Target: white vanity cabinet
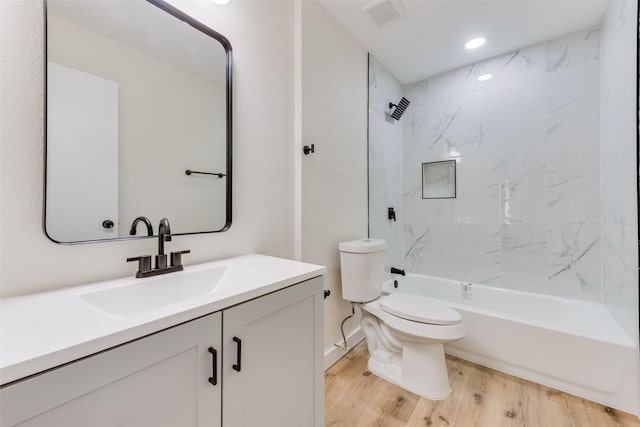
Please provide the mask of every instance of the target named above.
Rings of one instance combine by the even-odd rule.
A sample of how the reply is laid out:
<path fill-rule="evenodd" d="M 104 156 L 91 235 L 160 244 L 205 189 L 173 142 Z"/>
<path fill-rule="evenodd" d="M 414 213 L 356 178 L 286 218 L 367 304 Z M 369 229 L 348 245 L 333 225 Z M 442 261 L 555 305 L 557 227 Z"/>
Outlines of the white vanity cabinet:
<path fill-rule="evenodd" d="M 0 390 L 0 425 L 27 427 L 77 427 L 154 426 L 159 427 L 220 426 L 220 410 L 221 387 L 207 382 L 212 373 L 212 354 L 207 350 L 210 346 L 218 352 L 217 368 L 220 373 L 220 362 L 222 314 L 218 312 L 154 334 L 30 378 Z"/>
<path fill-rule="evenodd" d="M 197 319 L 184 323 L 3 387 L 0 391 L 0 425 L 27 427 L 216 427 L 222 425 L 226 427 L 319 427 L 324 425 L 322 350 L 322 277 L 318 277 Z"/>
<path fill-rule="evenodd" d="M 323 278 L 316 278 L 306 282 L 223 311 L 223 427 L 324 427 L 324 385 L 322 340 L 323 332 Z"/>

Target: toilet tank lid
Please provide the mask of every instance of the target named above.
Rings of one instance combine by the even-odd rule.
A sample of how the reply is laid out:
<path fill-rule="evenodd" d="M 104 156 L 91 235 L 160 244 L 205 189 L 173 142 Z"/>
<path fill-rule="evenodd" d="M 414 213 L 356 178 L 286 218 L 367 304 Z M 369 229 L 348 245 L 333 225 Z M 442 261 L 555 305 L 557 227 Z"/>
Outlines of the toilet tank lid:
<path fill-rule="evenodd" d="M 372 238 L 362 239 L 339 243 L 339 249 L 341 252 L 360 253 L 370 253 L 384 251 L 386 248 L 387 244 L 385 240 Z"/>
<path fill-rule="evenodd" d="M 436 325 L 451 325 L 461 323 L 461 317 L 459 313 L 441 302 L 424 296 L 398 292 L 394 292 L 380 301 L 380 307 L 388 313 L 398 317 L 417 322 Z"/>

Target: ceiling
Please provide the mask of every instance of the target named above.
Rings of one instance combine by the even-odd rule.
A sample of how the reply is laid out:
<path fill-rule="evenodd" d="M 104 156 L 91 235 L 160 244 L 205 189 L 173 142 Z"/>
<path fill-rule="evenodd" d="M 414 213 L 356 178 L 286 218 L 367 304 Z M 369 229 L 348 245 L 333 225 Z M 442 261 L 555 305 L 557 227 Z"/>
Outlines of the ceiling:
<path fill-rule="evenodd" d="M 141 52 L 171 64 L 188 72 L 195 74 L 212 83 L 224 84 L 226 77 L 226 54 L 221 44 L 216 40 L 201 32 L 145 1 L 113 0 L 84 1 L 72 0 L 48 0 L 47 5 L 47 12 Z"/>
<path fill-rule="evenodd" d="M 403 84 L 410 84 L 440 73 L 590 27 L 598 26 L 609 0 L 501 0 L 497 1 L 469 0 L 415 0 L 393 1 L 400 6 L 401 16 L 379 26 L 362 8 L 373 0 L 322 0 L 321 3 L 325 8 L 361 46 L 371 53 Z M 474 50 L 466 50 L 463 44 L 475 37 L 485 37 L 487 41 L 484 46 Z M 378 2 L 390 0 L 374 0 Z"/>

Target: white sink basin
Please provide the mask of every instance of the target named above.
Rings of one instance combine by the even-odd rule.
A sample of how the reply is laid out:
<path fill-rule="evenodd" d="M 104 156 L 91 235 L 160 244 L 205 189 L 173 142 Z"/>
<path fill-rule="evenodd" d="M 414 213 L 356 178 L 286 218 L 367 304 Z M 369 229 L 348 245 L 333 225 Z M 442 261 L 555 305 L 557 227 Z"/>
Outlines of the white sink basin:
<path fill-rule="evenodd" d="M 265 278 L 268 274 L 262 271 L 234 265 L 220 265 L 204 269 L 189 269 L 179 272 L 142 279 L 133 279 L 118 286 L 87 292 L 79 295 L 82 301 L 101 314 L 117 318 L 123 318 L 170 306 L 194 299 L 202 298 L 224 289 L 230 285 L 237 287 L 252 283 Z"/>

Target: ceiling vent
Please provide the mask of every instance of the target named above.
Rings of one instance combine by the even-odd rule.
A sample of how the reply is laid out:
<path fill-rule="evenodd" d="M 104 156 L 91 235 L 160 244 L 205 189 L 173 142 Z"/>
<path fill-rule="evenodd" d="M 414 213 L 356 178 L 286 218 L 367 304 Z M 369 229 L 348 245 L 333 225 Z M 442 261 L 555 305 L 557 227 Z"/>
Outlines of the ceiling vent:
<path fill-rule="evenodd" d="M 379 27 L 401 16 L 402 12 L 402 8 L 400 2 L 397 0 L 374 0 L 362 8 L 362 9 Z"/>

